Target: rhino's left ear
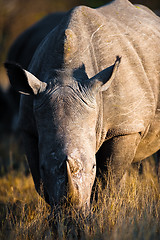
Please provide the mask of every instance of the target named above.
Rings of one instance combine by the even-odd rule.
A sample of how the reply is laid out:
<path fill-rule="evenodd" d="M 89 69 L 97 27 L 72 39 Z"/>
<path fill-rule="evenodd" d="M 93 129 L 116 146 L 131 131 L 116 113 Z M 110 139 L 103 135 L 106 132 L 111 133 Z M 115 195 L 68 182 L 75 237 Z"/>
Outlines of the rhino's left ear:
<path fill-rule="evenodd" d="M 91 87 L 93 91 L 98 91 L 96 90 L 105 91 L 108 89 L 115 77 L 120 63 L 121 61 L 121 57 L 117 56 L 115 63 L 111 66 L 107 68 L 100 72 L 96 75 L 90 79 L 90 89 Z"/>
<path fill-rule="evenodd" d="M 28 95 L 35 95 L 39 93 L 44 91 L 46 89 L 47 85 L 45 82 L 42 82 L 29 72 L 21 68 L 21 66 L 15 63 L 7 62 L 4 64 L 7 71 L 10 82 L 13 88 L 17 91 L 23 94 Z"/>

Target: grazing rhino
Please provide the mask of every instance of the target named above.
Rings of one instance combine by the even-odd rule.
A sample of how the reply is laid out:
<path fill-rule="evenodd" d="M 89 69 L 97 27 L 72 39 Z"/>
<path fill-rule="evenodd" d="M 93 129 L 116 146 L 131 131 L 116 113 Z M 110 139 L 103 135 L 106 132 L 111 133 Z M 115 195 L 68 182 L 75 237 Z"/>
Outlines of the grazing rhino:
<path fill-rule="evenodd" d="M 118 183 L 132 162 L 139 161 L 151 155 L 160 148 L 160 110 L 159 91 L 160 69 L 160 18 L 146 8 L 136 7 L 126 0 L 116 0 L 108 5 L 95 9 L 83 6 L 76 7 L 67 13 L 58 26 L 51 31 L 37 49 L 27 71 L 16 64 L 10 63 L 5 64 L 11 84 L 18 91 L 22 93 L 20 112 L 20 126 L 23 132 L 25 148 L 36 189 L 40 192 L 40 184 L 43 183 L 45 200 L 51 205 L 60 204 L 68 194 L 71 202 L 78 209 L 89 206 L 92 189 L 96 176 L 99 171 L 106 173 L 108 164 L 115 182 Z"/>

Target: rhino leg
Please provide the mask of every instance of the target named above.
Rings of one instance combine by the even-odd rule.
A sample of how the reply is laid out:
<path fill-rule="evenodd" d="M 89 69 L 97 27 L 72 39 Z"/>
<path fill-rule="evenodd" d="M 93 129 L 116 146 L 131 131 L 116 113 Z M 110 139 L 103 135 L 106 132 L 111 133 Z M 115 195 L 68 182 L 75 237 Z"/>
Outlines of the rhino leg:
<path fill-rule="evenodd" d="M 138 133 L 133 134 L 115 137 L 105 142 L 97 154 L 97 166 L 99 169 L 97 174 L 101 173 L 102 177 L 107 173 L 108 177 L 111 172 L 111 174 L 115 184 L 119 183 L 119 182 L 122 178 L 124 174 L 131 164 L 134 158 L 136 151 L 138 145 L 140 140 L 140 136 L 141 135 Z"/>

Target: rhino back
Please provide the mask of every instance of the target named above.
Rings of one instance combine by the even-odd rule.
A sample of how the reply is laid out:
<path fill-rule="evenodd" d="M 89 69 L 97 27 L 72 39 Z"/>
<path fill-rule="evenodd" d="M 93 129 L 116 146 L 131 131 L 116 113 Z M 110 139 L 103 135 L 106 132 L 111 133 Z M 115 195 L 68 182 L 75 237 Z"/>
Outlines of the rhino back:
<path fill-rule="evenodd" d="M 159 65 L 160 57 L 159 53 L 160 49 L 160 19 L 155 15 L 145 10 L 134 6 L 126 0 L 116 0 L 110 4 L 97 9 L 93 9 L 83 6 L 77 7 L 66 14 L 59 26 L 55 29 L 46 37 L 37 50 L 31 62 L 29 70 L 42 81 L 50 78 L 54 69 L 62 68 L 77 69 L 84 63 L 86 72 L 89 78 L 93 76 L 100 71 L 113 64 L 114 60 L 117 55 L 122 56 L 122 61 L 115 80 L 107 92 L 103 92 L 104 106 L 104 127 L 108 132 L 108 139 L 115 134 L 128 134 L 136 132 L 144 133 L 146 128 L 154 116 L 157 106 L 159 95 Z"/>

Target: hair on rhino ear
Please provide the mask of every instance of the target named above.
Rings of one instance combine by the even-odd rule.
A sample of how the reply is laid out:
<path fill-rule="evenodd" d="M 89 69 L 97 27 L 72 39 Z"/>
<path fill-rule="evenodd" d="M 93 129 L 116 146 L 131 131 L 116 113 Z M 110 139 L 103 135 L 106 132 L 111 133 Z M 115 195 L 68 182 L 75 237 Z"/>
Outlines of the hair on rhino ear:
<path fill-rule="evenodd" d="M 92 89 L 98 91 L 96 90 L 101 91 L 106 91 L 109 87 L 114 79 L 115 79 L 119 65 L 120 65 L 121 59 L 122 57 L 117 56 L 114 64 L 111 66 L 103 70 L 90 79 L 90 85 Z"/>
<path fill-rule="evenodd" d="M 45 82 L 42 82 L 32 74 L 29 72 L 25 70 L 19 65 L 16 63 L 10 62 L 6 62 L 4 65 L 7 71 L 8 76 L 11 84 L 14 89 L 19 92 L 26 95 L 35 95 L 39 93 L 44 91 L 46 89 L 47 85 Z"/>

